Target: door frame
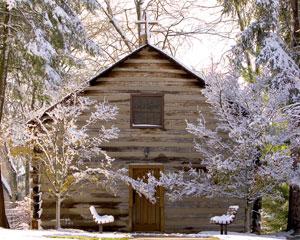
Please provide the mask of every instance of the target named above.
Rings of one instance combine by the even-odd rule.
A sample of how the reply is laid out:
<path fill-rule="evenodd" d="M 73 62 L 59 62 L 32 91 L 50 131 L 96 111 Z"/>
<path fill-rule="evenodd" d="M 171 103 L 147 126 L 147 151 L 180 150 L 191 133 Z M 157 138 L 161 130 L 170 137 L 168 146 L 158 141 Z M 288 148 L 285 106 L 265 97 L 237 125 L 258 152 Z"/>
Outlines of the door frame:
<path fill-rule="evenodd" d="M 129 164 L 129 177 L 132 177 L 133 175 L 133 171 L 134 169 L 147 168 L 156 168 L 160 170 L 160 171 L 164 171 L 164 165 L 159 163 L 144 163 L 138 164 L 140 163 L 135 163 L 133 164 Z M 163 187 L 160 186 L 158 190 L 160 199 L 160 230 L 158 231 L 163 232 L 164 232 L 165 222 L 164 203 L 164 191 Z M 130 185 L 129 187 L 129 231 L 132 232 L 133 228 L 133 189 Z"/>

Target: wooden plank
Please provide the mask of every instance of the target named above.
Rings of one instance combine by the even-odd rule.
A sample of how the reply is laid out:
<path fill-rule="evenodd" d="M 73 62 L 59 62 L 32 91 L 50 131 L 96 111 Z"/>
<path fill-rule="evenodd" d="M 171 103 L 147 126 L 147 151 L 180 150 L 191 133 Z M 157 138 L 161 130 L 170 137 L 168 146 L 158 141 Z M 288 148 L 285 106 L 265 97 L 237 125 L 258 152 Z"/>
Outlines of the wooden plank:
<path fill-rule="evenodd" d="M 94 223 L 92 219 L 86 220 L 88 219 L 70 219 L 70 221 L 72 224 L 72 226 L 77 226 L 77 228 L 81 228 L 86 226 L 88 227 L 92 226 L 96 226 L 97 228 L 95 229 L 98 229 L 98 225 Z M 110 226 L 126 227 L 126 220 L 117 221 L 119 220 L 117 220 L 112 223 L 109 223 L 104 225 L 104 229 Z M 55 226 L 55 220 L 54 218 L 49 221 L 49 219 L 43 219 L 42 224 L 42 226 L 49 228 L 49 227 L 54 226 Z M 68 224 L 64 224 L 64 219 L 62 219 L 62 227 L 69 227 Z"/>
<path fill-rule="evenodd" d="M 155 71 L 157 72 L 145 71 L 114 71 L 110 73 L 110 76 L 113 77 L 121 77 L 119 76 L 126 77 L 132 77 L 130 76 L 145 78 L 153 77 L 154 78 L 158 77 L 162 78 L 166 77 L 167 78 L 185 78 L 189 76 L 191 76 L 185 72 L 180 73 L 174 72 L 168 70 L 168 72 L 161 72 Z"/>
<path fill-rule="evenodd" d="M 193 121 L 192 120 L 199 116 L 199 110 L 205 116 L 206 121 L 211 121 L 215 120 L 215 117 L 211 111 L 210 107 L 206 105 L 198 105 L 190 106 L 187 104 L 183 103 L 180 103 L 176 104 L 165 104 L 165 109 L 164 114 L 166 118 L 166 119 L 173 120 L 182 120 L 184 123 L 186 119 Z M 108 122 L 109 125 L 112 122 L 116 122 L 129 119 L 130 107 L 128 104 L 116 104 L 117 108 L 118 106 L 119 114 L 116 116 L 118 120 L 114 121 Z M 84 113 L 86 114 L 80 116 L 77 121 L 83 121 L 87 120 L 90 116 L 90 113 Z M 186 115 L 183 114 L 185 113 Z"/>
<path fill-rule="evenodd" d="M 168 153 L 168 152 L 185 153 L 195 152 L 193 145 L 191 143 L 188 147 L 179 145 L 180 146 L 167 146 L 169 147 L 161 146 L 153 146 L 147 145 L 148 148 L 151 153 L 163 152 Z M 144 151 L 146 147 L 142 146 L 124 146 L 120 147 L 114 146 L 103 146 L 102 149 L 109 153 L 112 152 L 135 152 Z"/>
<path fill-rule="evenodd" d="M 203 207 L 199 208 L 195 207 L 186 208 L 174 207 L 170 207 L 166 208 L 166 211 L 168 218 L 175 218 L 179 217 L 183 215 L 188 218 L 200 218 L 202 217 L 207 218 L 218 215 L 222 215 L 225 214 L 227 209 L 225 208 L 212 206 L 211 202 L 210 205 L 210 207 Z"/>
<path fill-rule="evenodd" d="M 213 116 L 211 117 L 216 117 L 213 113 L 210 105 L 202 102 L 195 99 L 193 103 L 189 104 L 188 101 L 184 101 L 173 103 L 172 102 L 168 100 L 167 103 L 165 100 L 164 108 L 165 112 L 164 110 L 165 115 L 170 116 L 171 116 L 175 115 L 174 117 L 178 119 L 182 119 L 183 117 L 184 116 L 178 114 L 183 113 L 184 113 L 185 110 L 188 114 L 195 112 L 199 113 L 200 110 L 205 116 L 205 114 Z M 111 101 L 110 102 L 111 104 L 116 106 L 119 110 L 119 114 L 123 114 L 130 110 L 130 104 L 121 102 L 119 103 Z M 91 113 L 87 111 L 84 115 L 80 115 L 82 116 L 86 115 L 87 116 Z M 185 119 L 190 117 L 185 115 Z M 178 116 L 176 116 L 177 113 Z"/>
<path fill-rule="evenodd" d="M 142 85 L 146 86 L 151 85 L 156 85 L 157 87 L 162 86 L 170 86 L 179 88 L 184 87 L 197 87 L 199 84 L 199 82 L 194 80 L 186 81 L 181 79 L 178 81 L 160 81 L 155 78 L 151 79 L 144 79 L 141 81 L 124 81 L 123 79 L 115 78 L 114 80 L 110 80 L 101 82 L 101 84 L 95 85 L 93 86 L 101 87 L 99 88 L 114 86 L 126 86 L 130 89 L 131 86 Z M 198 93 L 200 92 L 200 88 L 197 92 Z"/>
<path fill-rule="evenodd" d="M 91 214 L 89 209 L 89 205 L 88 205 L 84 208 L 66 208 L 62 207 L 61 212 L 61 214 L 66 216 L 69 215 L 69 216 L 74 215 L 80 215 L 86 217 L 86 218 L 91 217 Z M 115 217 L 121 216 L 128 215 L 128 209 L 124 208 L 113 209 L 105 208 L 101 208 L 101 215 L 107 215 L 105 214 L 112 215 Z M 55 218 L 56 210 L 55 208 L 47 208 L 47 216 L 43 216 L 46 218 Z"/>
<path fill-rule="evenodd" d="M 131 72 L 136 73 L 140 72 L 145 73 L 143 72 L 158 73 L 174 73 L 183 74 L 187 74 L 186 71 L 177 69 L 171 69 L 153 68 L 133 68 L 117 67 L 112 70 L 112 72 Z"/>
<path fill-rule="evenodd" d="M 174 125 L 181 126 L 181 129 L 185 129 L 187 125 L 186 120 L 189 122 L 196 122 L 199 116 L 198 112 L 191 109 L 192 110 L 187 110 L 186 112 L 182 111 L 177 111 L 176 114 L 174 113 L 168 115 L 164 115 L 164 123 L 166 124 L 170 124 Z M 115 125 L 120 128 L 126 128 L 130 127 L 130 118 L 128 115 L 130 114 L 129 110 L 127 111 L 122 111 L 118 116 L 117 114 L 117 119 L 116 121 L 108 122 L 97 122 L 89 125 L 88 129 L 93 129 L 101 127 L 101 125 L 108 127 L 112 125 Z M 207 124 L 212 124 L 217 122 L 216 119 L 207 114 L 206 114 L 202 113 Z M 83 116 L 78 119 L 77 124 L 82 125 L 84 125 L 89 118 L 89 116 Z M 179 114 L 183 114 L 184 113 L 189 113 L 190 117 L 188 120 L 184 115 L 179 116 Z M 174 130 L 176 129 L 175 127 Z"/>
<path fill-rule="evenodd" d="M 143 83 L 143 82 L 142 78 L 140 82 L 132 82 L 127 84 L 125 83 L 114 84 L 113 81 L 104 83 L 101 85 L 95 85 L 86 89 L 86 92 L 100 91 L 101 92 L 110 92 L 110 90 L 125 90 L 125 88 L 128 92 L 126 93 L 132 93 L 128 90 L 132 90 L 131 91 L 136 87 L 140 87 L 145 92 L 150 91 L 148 90 L 161 92 L 165 90 L 170 92 L 171 91 L 182 91 L 184 94 L 187 90 L 191 90 L 190 94 L 197 95 L 201 93 L 202 90 L 199 88 L 195 88 L 195 85 L 181 85 L 177 86 L 172 84 L 171 85 L 161 84 L 157 84 L 157 82 L 151 82 L 151 81 Z M 149 90 L 149 86 L 150 84 L 151 88 Z M 172 88 L 170 89 L 168 91 L 168 88 Z"/>
<path fill-rule="evenodd" d="M 166 69 L 170 69 L 177 70 L 178 68 L 179 67 L 175 64 L 171 62 L 165 63 L 141 63 L 135 64 L 137 63 L 131 63 L 125 62 L 118 66 L 121 68 L 131 68 L 135 69 L 152 68 Z"/>
<path fill-rule="evenodd" d="M 134 82 L 139 82 L 146 84 L 151 81 L 160 82 L 162 85 L 167 82 L 174 83 L 174 85 L 183 84 L 181 83 L 189 82 L 193 82 L 197 83 L 199 82 L 197 79 L 193 78 L 187 78 L 181 77 L 181 78 L 161 77 L 157 77 L 153 78 L 150 74 L 149 77 L 144 77 L 141 82 L 141 78 L 133 75 L 134 76 L 128 77 L 122 76 L 114 77 L 106 76 L 108 77 L 103 77 L 99 78 L 99 82 L 92 86 L 98 86 L 96 85 L 103 86 L 103 83 L 110 82 L 129 82 L 127 83 Z"/>
<path fill-rule="evenodd" d="M 131 58 L 127 60 L 126 59 L 125 63 L 150 63 L 148 64 L 155 63 L 170 63 L 170 61 L 166 59 L 138 59 L 140 58 L 136 59 L 131 59 Z"/>
<path fill-rule="evenodd" d="M 157 128 L 153 128 L 153 132 L 154 131 L 158 133 L 163 131 L 167 131 L 171 129 L 176 130 L 180 130 L 187 127 L 186 126 L 182 120 L 165 120 L 163 129 Z M 130 127 L 130 124 L 127 122 L 123 122 L 114 125 L 120 129 L 124 129 Z M 210 129 L 214 129 L 216 126 L 216 125 L 215 121 L 209 121 L 206 123 L 206 127 Z M 90 127 L 89 126 L 89 130 L 93 131 L 100 128 L 94 125 Z M 147 131 L 151 131 L 149 129 L 145 128 L 145 132 Z M 100 126 L 101 126 L 101 124 L 97 125 Z M 109 127 L 111 125 L 110 123 Z"/>
<path fill-rule="evenodd" d="M 151 152 L 149 155 L 151 156 L 150 159 L 155 158 L 163 157 L 168 158 L 178 157 L 179 158 L 189 158 L 187 159 L 194 158 L 199 158 L 199 153 L 195 152 Z M 110 152 L 110 157 L 117 158 L 128 157 L 126 158 L 135 157 L 142 159 L 146 159 L 145 158 L 144 152 L 136 151 L 134 152 Z"/>
<path fill-rule="evenodd" d="M 92 95 L 97 95 L 102 96 L 102 100 L 105 96 L 112 94 L 123 94 L 142 93 L 148 93 L 146 92 L 155 93 L 172 94 L 176 95 L 177 94 L 191 95 L 193 96 L 197 94 L 201 94 L 201 89 L 196 91 L 194 91 L 195 89 L 191 87 L 190 89 L 181 90 L 176 87 L 177 88 L 172 87 L 170 90 L 170 87 L 159 88 L 157 86 L 156 88 L 152 87 L 151 89 L 147 88 L 147 89 L 140 88 L 136 89 L 129 88 L 118 88 L 120 89 L 108 88 L 110 89 L 104 88 L 92 89 L 90 88 L 85 90 L 85 96 Z"/>
<path fill-rule="evenodd" d="M 142 141 L 137 142 L 135 141 L 128 142 L 126 141 L 119 141 L 107 143 L 106 143 L 101 146 L 106 147 L 112 146 L 114 147 L 121 148 L 126 147 L 126 148 L 130 147 L 134 147 L 136 148 L 148 146 L 149 147 L 157 147 L 162 148 L 169 147 L 175 148 L 174 145 L 174 143 L 179 142 L 175 140 L 173 141 L 167 140 L 164 142 L 160 142 L 154 141 L 150 139 L 147 142 L 144 138 L 140 140 Z M 179 148 L 193 148 L 193 140 L 191 137 L 188 142 L 180 143 L 180 146 L 179 144 L 177 145 L 181 147 Z"/>
<path fill-rule="evenodd" d="M 136 54 L 137 55 L 131 57 L 131 59 L 164 59 L 168 60 L 164 57 L 162 57 L 162 54 L 157 52 L 143 51 L 140 52 Z"/>

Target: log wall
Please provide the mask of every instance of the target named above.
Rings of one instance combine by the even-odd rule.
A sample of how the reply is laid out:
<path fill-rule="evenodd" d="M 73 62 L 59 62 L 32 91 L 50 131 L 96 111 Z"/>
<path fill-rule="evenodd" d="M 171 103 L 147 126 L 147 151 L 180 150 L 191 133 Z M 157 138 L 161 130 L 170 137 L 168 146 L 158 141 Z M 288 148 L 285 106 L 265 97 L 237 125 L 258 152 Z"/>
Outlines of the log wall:
<path fill-rule="evenodd" d="M 163 163 L 166 170 L 181 168 L 190 162 L 197 164 L 201 164 L 201 158 L 195 151 L 193 147 L 193 136 L 187 133 L 185 120 L 194 121 L 198 118 L 198 109 L 205 115 L 208 126 L 214 127 L 215 120 L 204 97 L 198 80 L 179 66 L 165 57 L 157 51 L 145 48 L 100 77 L 96 83 L 86 89 L 82 94 L 98 101 L 105 99 L 119 107 L 119 114 L 116 121 L 111 122 L 107 125 L 115 124 L 120 130 L 120 135 L 118 139 L 102 146 L 110 156 L 116 159 L 115 166 L 128 168 L 128 164 L 135 163 Z M 97 230 L 97 226 L 92 220 L 89 210 L 89 205 L 94 205 L 103 214 L 110 214 L 115 216 L 116 222 L 104 226 L 104 231 L 129 231 L 128 224 L 128 186 L 120 186 L 117 196 L 107 193 L 99 186 L 95 184 L 86 184 L 74 189 L 72 196 L 62 203 L 62 227 L 78 228 L 88 230 Z M 190 198 L 179 202 L 171 202 L 165 199 L 165 232 L 198 232 L 202 230 L 218 230 L 218 226 L 209 223 L 209 217 L 225 213 L 229 205 L 238 204 L 242 207 L 243 203 L 236 200 L 206 199 Z M 164 129 L 134 129 L 130 127 L 130 97 L 131 93 L 164 93 Z M 47 183 L 42 179 L 43 203 L 42 225 L 45 229 L 55 227 L 55 202 L 47 195 Z M 237 216 L 237 221 L 228 229 L 239 231 L 243 231 L 243 209 L 241 208 Z M 93 126 L 90 130 L 90 136 L 94 135 L 99 126 Z M 144 152 L 145 148 L 149 148 L 149 155 L 146 159 Z M 97 156 L 91 165 L 97 166 Z M 82 116 L 79 122 L 84 120 L 87 116 Z"/>

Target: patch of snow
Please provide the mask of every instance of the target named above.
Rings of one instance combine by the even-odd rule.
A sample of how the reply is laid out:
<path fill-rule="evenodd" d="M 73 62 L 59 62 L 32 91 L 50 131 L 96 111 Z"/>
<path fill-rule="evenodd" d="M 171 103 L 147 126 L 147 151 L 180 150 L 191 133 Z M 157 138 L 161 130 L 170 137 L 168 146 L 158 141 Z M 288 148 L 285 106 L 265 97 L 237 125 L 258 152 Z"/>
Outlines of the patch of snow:
<path fill-rule="evenodd" d="M 44 14 L 44 23 L 47 27 L 52 28 L 53 26 L 49 18 L 49 16 L 47 12 L 45 13 Z"/>
<path fill-rule="evenodd" d="M 236 211 L 238 211 L 239 207 L 238 205 L 237 205 L 228 206 L 230 207 L 228 208 Z"/>
<path fill-rule="evenodd" d="M 8 10 L 12 10 L 15 6 L 16 3 L 15 0 L 6 0 L 6 3 L 8 7 Z"/>
<path fill-rule="evenodd" d="M 136 237 L 141 236 L 148 237 L 162 237 L 160 238 L 166 237 L 170 238 L 171 237 L 178 237 L 195 238 L 212 237 L 216 237 L 220 239 L 221 240 L 267 240 L 282 239 L 286 239 L 287 236 L 282 234 L 270 235 L 258 235 L 247 233 L 228 232 L 228 235 L 220 235 L 220 233 L 216 231 L 205 231 L 194 234 L 183 234 L 179 233 L 163 234 L 143 233 L 132 233 L 132 236 Z"/>
<path fill-rule="evenodd" d="M 17 177 L 20 177 L 25 175 L 26 174 L 26 170 L 24 166 L 22 165 L 17 172 Z"/>
<path fill-rule="evenodd" d="M 41 240 L 39 239 L 48 240 L 53 240 L 53 237 L 60 237 L 67 236 L 82 236 L 98 238 L 123 238 L 140 237 L 144 236 L 145 237 L 149 236 L 154 237 L 170 237 L 183 237 L 191 238 L 216 237 L 222 240 L 266 240 L 283 239 L 287 239 L 286 234 L 266 235 L 259 235 L 242 233 L 230 232 L 226 235 L 221 235 L 216 231 L 208 231 L 202 232 L 195 234 L 182 234 L 178 233 L 164 234 L 142 233 L 120 233 L 116 232 L 98 233 L 91 233 L 76 229 L 47 230 L 38 230 L 40 231 L 32 230 L 18 230 L 6 229 L 0 228 L 0 232 L 1 240 L 10 240 L 14 239 L 23 240 Z"/>
<path fill-rule="evenodd" d="M 12 169 L 15 173 L 18 173 L 17 167 L 14 161 L 13 162 L 13 158 L 11 157 L 12 156 L 8 157 L 8 160 Z"/>
<path fill-rule="evenodd" d="M 283 239 L 287 239 L 286 236 L 278 235 L 259 235 L 247 233 L 240 233 L 232 232 L 228 232 L 228 235 L 221 235 L 217 232 L 213 232 L 207 231 L 209 232 L 201 232 L 200 235 L 213 236 L 218 238 L 221 240 L 266 240 Z"/>
<path fill-rule="evenodd" d="M 239 206 L 237 205 L 232 205 L 234 206 L 229 206 L 227 213 L 220 216 L 215 216 L 210 219 L 211 224 L 212 223 L 219 224 L 229 224 L 233 222 L 235 218 L 235 216 L 239 208 Z"/>
<path fill-rule="evenodd" d="M 6 178 L 1 174 L 1 177 L 2 183 L 5 189 L 9 195 L 11 198 L 12 196 L 12 191 L 10 186 Z"/>
<path fill-rule="evenodd" d="M 221 224 L 228 224 L 232 223 L 235 217 L 234 215 L 227 215 L 226 214 L 219 216 L 215 216 L 210 219 L 210 220 L 212 223 Z"/>
<path fill-rule="evenodd" d="M 100 216 L 97 212 L 94 206 L 90 206 L 90 208 L 89 208 L 95 222 L 99 224 L 102 224 L 114 222 L 114 217 L 111 215 L 106 215 Z"/>
<path fill-rule="evenodd" d="M 31 41 L 27 44 L 27 48 L 28 52 L 32 54 L 40 57 L 45 60 L 46 63 L 50 63 L 51 60 L 54 55 L 56 55 L 56 51 L 50 43 L 50 42 L 47 41 L 45 37 L 45 33 L 40 29 L 36 29 L 34 30 L 35 38 L 30 40 Z"/>
<path fill-rule="evenodd" d="M 56 239 L 61 236 L 62 238 L 66 236 L 82 236 L 86 237 L 103 238 L 128 238 L 132 236 L 130 234 L 122 233 L 109 232 L 107 233 L 91 233 L 84 231 L 76 229 L 72 229 L 50 230 L 18 230 L 6 229 L 0 228 L 0 232 L 1 240 L 53 240 L 53 236 Z"/>
<path fill-rule="evenodd" d="M 51 89 L 51 83 L 53 86 L 53 82 L 56 86 L 57 85 L 60 83 L 61 78 L 57 71 L 48 64 L 45 64 L 45 72 L 47 75 L 50 81 L 49 80 L 50 87 L 49 85 L 48 89 Z"/>

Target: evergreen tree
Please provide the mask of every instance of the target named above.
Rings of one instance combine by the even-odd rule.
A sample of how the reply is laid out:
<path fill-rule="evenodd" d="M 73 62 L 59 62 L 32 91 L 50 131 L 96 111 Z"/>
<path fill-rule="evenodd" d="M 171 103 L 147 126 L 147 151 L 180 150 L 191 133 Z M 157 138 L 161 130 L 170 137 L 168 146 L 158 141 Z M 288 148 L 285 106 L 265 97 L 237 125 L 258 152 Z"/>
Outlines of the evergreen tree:
<path fill-rule="evenodd" d="M 83 53 L 94 54 L 99 54 L 99 49 L 95 43 L 89 39 L 86 35 L 84 26 L 79 18 L 79 14 L 84 10 L 93 11 L 96 7 L 96 3 L 92 0 L 79 1 L 37 0 L 39 1 L 25 0 L 18 1 L 12 0 L 0 1 L 0 112 L 0 126 L 1 132 L 5 131 L 6 122 L 10 122 L 13 115 L 15 101 L 9 101 L 14 92 L 22 92 L 21 88 L 26 89 L 27 98 L 26 103 L 29 95 L 29 105 L 33 109 L 40 96 L 53 95 L 57 90 L 62 81 L 64 73 L 63 69 L 67 65 L 72 65 L 77 63 L 76 57 L 75 59 L 72 51 L 77 50 Z M 1 208 L 4 206 L 3 197 L 0 195 Z M 4 209 L 1 209 L 2 219 L 5 218 Z M 23 112 L 18 109 L 14 112 Z M 6 227 L 4 223 L 2 227 Z"/>

